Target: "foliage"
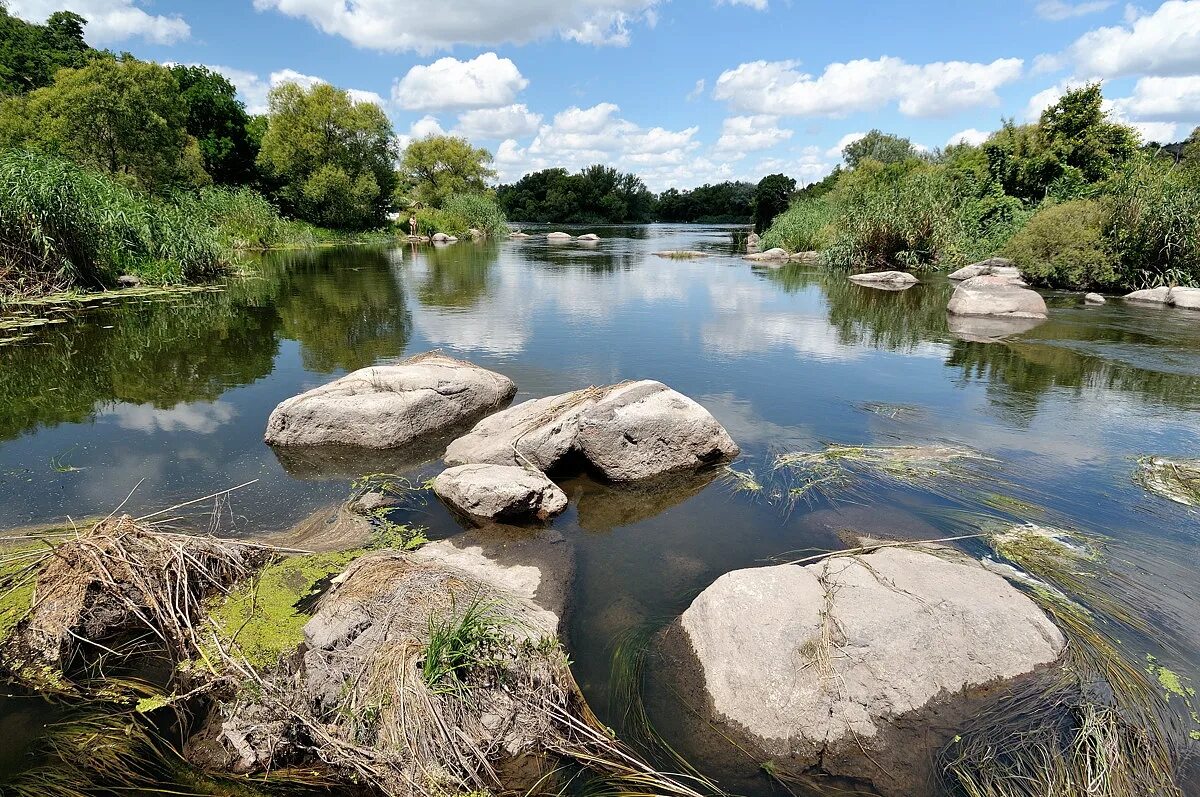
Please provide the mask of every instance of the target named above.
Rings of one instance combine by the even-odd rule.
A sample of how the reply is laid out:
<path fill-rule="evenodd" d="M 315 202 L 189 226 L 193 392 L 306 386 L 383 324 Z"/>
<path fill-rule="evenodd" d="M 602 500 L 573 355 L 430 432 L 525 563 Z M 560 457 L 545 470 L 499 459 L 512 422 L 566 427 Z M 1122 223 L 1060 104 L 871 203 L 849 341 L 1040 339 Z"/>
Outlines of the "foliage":
<path fill-rule="evenodd" d="M 85 19 L 77 14 L 61 10 L 50 15 L 45 25 L 37 25 L 13 16 L 0 3 L 0 95 L 8 96 L 21 94 L 50 85 L 60 68 L 79 68 L 97 54 L 84 41 Z"/>
<path fill-rule="evenodd" d="M 86 167 L 104 172 L 129 185 L 161 193 L 173 187 L 202 185 L 210 181 L 203 168 L 199 148 L 186 131 L 187 107 L 171 69 L 125 56 L 96 58 L 82 68 L 59 70 L 53 84 L 22 97 L 10 98 L 0 108 L 0 136 L 7 145 L 38 149 L 63 155 Z"/>
<path fill-rule="evenodd" d="M 671 188 L 659 194 L 656 215 L 658 220 L 666 222 L 737 223 L 748 223 L 753 219 L 755 185 L 752 183 L 727 181 L 715 184 L 706 184 L 690 190 L 681 191 Z"/>
<path fill-rule="evenodd" d="M 602 165 L 593 165 L 573 175 L 561 168 L 549 169 L 525 175 L 514 184 L 499 186 L 497 198 L 506 216 L 517 221 L 571 223 L 638 223 L 651 221 L 654 215 L 655 199 L 639 177 Z"/>
<path fill-rule="evenodd" d="M 461 237 L 469 235 L 472 228 L 490 237 L 497 237 L 507 233 L 508 228 L 504 213 L 494 198 L 486 194 L 456 194 L 448 198 L 442 209 L 422 208 L 415 212 L 420 233 L 428 235 L 439 232 Z"/>
<path fill-rule="evenodd" d="M 205 171 L 217 184 L 239 185 L 249 183 L 255 176 L 255 159 L 258 149 L 247 130 L 250 119 L 243 105 L 237 98 L 237 89 L 226 77 L 203 66 L 174 65 L 171 71 L 177 82 L 186 110 L 185 130 L 197 140 Z"/>
<path fill-rule="evenodd" d="M 275 207 L 261 194 L 247 187 L 232 188 L 215 186 L 203 189 L 197 194 L 180 197 L 179 201 L 197 215 L 212 224 L 223 248 L 227 250 L 248 249 L 266 249 L 287 246 L 312 246 L 320 243 L 320 232 L 311 226 L 284 218 Z"/>
<path fill-rule="evenodd" d="M 219 272 L 223 261 L 214 229 L 178 202 L 144 196 L 115 181 L 50 155 L 10 150 L 0 155 L 0 294 L 30 294 L 74 286 L 97 287 L 114 284 L 118 276 L 129 272 L 155 284 L 203 279 Z"/>
<path fill-rule="evenodd" d="M 495 605 L 476 599 L 460 614 L 439 620 L 431 615 L 429 622 L 429 638 L 421 663 L 422 680 L 436 693 L 463 690 L 467 671 L 486 665 L 488 654 L 504 641 L 504 623 Z"/>
<path fill-rule="evenodd" d="M 1010 241 L 1004 250 L 1004 256 L 1011 258 L 1030 281 L 1053 287 L 1109 287 L 1119 280 L 1115 261 L 1106 247 L 1104 236 L 1105 214 L 1102 205 L 1094 200 L 1075 200 L 1066 203 L 1045 205 Z"/>
<path fill-rule="evenodd" d="M 875 128 L 861 138 L 846 145 L 842 151 L 844 160 L 850 169 L 856 168 L 865 161 L 870 160 L 885 164 L 900 163 L 919 156 L 910 139 L 883 133 Z"/>
<path fill-rule="evenodd" d="M 1185 178 L 1191 186 L 1200 189 L 1200 127 L 1196 127 L 1192 132 L 1187 140 L 1183 144 L 1180 150 L 1180 168 Z"/>
<path fill-rule="evenodd" d="M 284 210 L 310 222 L 335 229 L 365 229 L 382 225 L 390 208 L 396 180 L 393 165 L 396 155 L 393 131 L 389 120 L 377 104 L 353 101 L 348 92 L 322 83 L 307 89 L 290 82 L 271 90 L 269 121 L 257 159 L 258 167 L 279 186 L 277 194 Z"/>
<path fill-rule="evenodd" d="M 1103 98 L 1100 83 L 1095 83 L 1067 92 L 1060 100 L 1042 113 L 1039 126 L 1048 148 L 1058 160 L 1064 173 L 1074 169 L 1087 183 L 1099 182 L 1109 176 L 1117 166 L 1130 158 L 1137 149 L 1139 138 L 1132 128 L 1110 121 L 1102 108 Z"/>
<path fill-rule="evenodd" d="M 1165 285 L 1200 285 L 1200 191 L 1180 169 L 1139 156 L 1130 160 L 1108 184 L 1109 219 L 1106 234 L 1112 249 L 1119 257 L 1123 285 L 1138 288 Z"/>
<path fill-rule="evenodd" d="M 756 232 L 762 233 L 767 229 L 776 216 L 786 210 L 796 186 L 795 180 L 782 174 L 772 174 L 763 178 L 756 187 L 754 197 L 754 219 Z"/>
<path fill-rule="evenodd" d="M 496 175 L 490 167 L 492 156 L 486 149 L 473 147 L 465 138 L 442 135 L 431 135 L 410 143 L 403 153 L 400 168 L 403 191 L 409 203 L 415 202 L 428 208 L 441 208 L 452 196 L 460 194 L 481 194 L 487 192 L 487 181 Z"/>
<path fill-rule="evenodd" d="M 833 242 L 836 230 L 832 223 L 834 209 L 832 204 L 816 199 L 805 199 L 794 203 L 785 211 L 777 217 L 763 236 L 762 243 L 763 248 L 780 247 L 792 252 L 803 251 L 817 251 L 827 249 Z"/>

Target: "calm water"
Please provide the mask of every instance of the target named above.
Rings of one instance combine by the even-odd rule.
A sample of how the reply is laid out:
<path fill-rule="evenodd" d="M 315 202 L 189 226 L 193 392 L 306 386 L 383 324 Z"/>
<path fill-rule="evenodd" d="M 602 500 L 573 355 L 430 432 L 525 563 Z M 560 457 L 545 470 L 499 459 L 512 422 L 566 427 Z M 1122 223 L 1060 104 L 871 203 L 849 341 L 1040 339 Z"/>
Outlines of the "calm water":
<path fill-rule="evenodd" d="M 351 477 L 380 468 L 432 476 L 440 464 L 385 457 L 348 463 L 279 458 L 260 441 L 268 413 L 280 400 L 354 369 L 437 348 L 513 377 L 521 400 L 626 379 L 655 378 L 698 400 L 726 426 L 745 452 L 737 468 L 765 474 L 773 455 L 836 443 L 954 443 L 975 448 L 999 460 L 991 490 L 1039 505 L 1039 518 L 1108 536 L 1112 567 L 1132 576 L 1165 641 L 1152 650 L 1165 664 L 1200 683 L 1200 515 L 1143 493 L 1130 479 L 1135 457 L 1146 453 L 1200 457 L 1200 313 L 1123 307 L 1083 308 L 1077 296 L 1050 296 L 1051 320 L 1003 343 L 970 343 L 950 333 L 944 311 L 952 286 L 937 278 L 901 294 L 875 291 L 808 268 L 755 269 L 735 255 L 730 228 L 654 226 L 600 229 L 599 244 L 524 241 L 442 248 L 348 248 L 268 255 L 246 266 L 253 275 L 218 294 L 92 310 L 17 346 L 0 349 L 0 524 L 14 527 L 106 513 L 136 488 L 126 507 L 150 511 L 256 479 L 232 498 L 225 528 L 243 536 L 278 531 L 346 494 Z M 651 491 L 612 488 L 579 477 L 566 484 L 572 508 L 553 524 L 576 546 L 577 570 L 568 641 L 578 679 L 600 715 L 619 727 L 623 708 L 609 697 L 613 648 L 636 632 L 668 622 L 719 574 L 792 551 L 837 548 L 843 528 L 933 538 L 952 529 L 946 498 L 881 486 L 851 503 L 781 507 L 768 496 L 739 493 L 712 476 Z M 0 728 L 14 741 L 34 733 L 41 715 L 28 699 L 0 699 Z M 459 530 L 435 500 L 415 518 L 439 537 Z M 650 254 L 662 249 L 702 249 L 714 256 L 696 261 L 662 260 Z M 0 746 L 0 770 L 19 758 L 19 745 Z M 980 495 L 977 509 L 1001 515 Z"/>

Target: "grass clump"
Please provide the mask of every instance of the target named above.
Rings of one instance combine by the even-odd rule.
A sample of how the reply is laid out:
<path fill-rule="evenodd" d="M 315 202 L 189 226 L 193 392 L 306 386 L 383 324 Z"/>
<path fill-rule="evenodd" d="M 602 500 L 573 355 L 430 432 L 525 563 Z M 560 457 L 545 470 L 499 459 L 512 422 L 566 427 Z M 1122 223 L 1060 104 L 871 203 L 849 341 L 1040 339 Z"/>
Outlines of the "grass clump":
<path fill-rule="evenodd" d="M 1192 507 L 1200 506 L 1200 460 L 1176 460 L 1155 456 L 1146 456 L 1138 460 L 1134 478 L 1145 489 L 1171 501 Z"/>
<path fill-rule="evenodd" d="M 494 238 L 508 234 L 507 221 L 503 211 L 493 198 L 484 194 L 457 194 L 446 199 L 441 208 L 422 208 L 415 211 L 420 233 L 426 235 L 442 233 L 459 237 L 469 236 L 472 229 L 477 230 L 484 236 Z M 406 222 L 402 216 L 401 223 Z"/>
<path fill-rule="evenodd" d="M 453 608 L 449 617 L 439 620 L 432 616 L 429 620 L 429 637 L 421 664 L 421 676 L 426 685 L 436 693 L 457 692 L 466 689 L 467 673 L 471 670 L 487 666 L 490 653 L 505 640 L 505 621 L 495 604 L 477 599 L 469 604 L 461 615 L 455 616 Z"/>

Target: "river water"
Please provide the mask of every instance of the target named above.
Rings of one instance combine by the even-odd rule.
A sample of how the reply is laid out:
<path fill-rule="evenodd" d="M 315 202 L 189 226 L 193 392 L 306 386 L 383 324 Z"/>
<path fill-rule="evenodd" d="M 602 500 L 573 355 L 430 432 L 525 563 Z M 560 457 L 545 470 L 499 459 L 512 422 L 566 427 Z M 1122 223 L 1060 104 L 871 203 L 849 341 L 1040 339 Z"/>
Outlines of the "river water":
<path fill-rule="evenodd" d="M 233 495 L 221 519 L 222 532 L 251 536 L 278 531 L 347 494 L 351 478 L 381 468 L 423 478 L 438 473 L 439 462 L 382 458 L 329 463 L 278 458 L 261 440 L 267 416 L 279 401 L 357 368 L 437 349 L 508 375 L 520 386 L 516 401 L 627 379 L 656 379 L 696 399 L 721 421 L 744 450 L 736 468 L 765 480 L 777 455 L 837 443 L 887 445 L 936 442 L 970 447 L 996 460 L 993 479 L 970 498 L 981 512 L 1022 511 L 1108 539 L 1107 560 L 1134 579 L 1161 636 L 1147 651 L 1192 683 L 1200 683 L 1200 514 L 1146 493 L 1130 477 L 1141 454 L 1200 457 L 1200 313 L 1125 306 L 1085 307 L 1077 295 L 1048 295 L 1050 320 L 1000 343 L 971 342 L 950 331 L 944 310 L 953 285 L 937 276 L 901 294 L 874 290 L 809 267 L 755 268 L 737 256 L 732 227 L 658 226 L 598 228 L 600 243 L 549 243 L 542 238 L 444 247 L 361 247 L 273 253 L 246 262 L 245 275 L 217 294 L 99 306 L 0 351 L 0 525 L 11 528 L 105 514 L 127 498 L 130 512 L 152 511 L 257 479 Z M 579 476 L 565 483 L 572 507 L 552 524 L 574 545 L 577 569 L 567 639 L 577 678 L 599 715 L 619 729 L 626 713 L 610 676 L 614 650 L 676 616 L 721 573 L 794 553 L 842 547 L 842 529 L 930 538 L 960 531 L 948 496 L 895 485 L 876 484 L 845 501 L 782 502 L 772 489 L 744 493 L 719 473 L 652 492 L 616 489 Z M 0 726 L 15 744 L 0 746 L 0 769 L 14 768 L 45 715 L 31 698 L 0 699 Z M 435 500 L 409 517 L 442 538 L 460 529 Z M 700 249 L 711 257 L 681 262 L 651 255 L 665 249 Z M 998 505 L 997 494 L 1020 500 Z"/>

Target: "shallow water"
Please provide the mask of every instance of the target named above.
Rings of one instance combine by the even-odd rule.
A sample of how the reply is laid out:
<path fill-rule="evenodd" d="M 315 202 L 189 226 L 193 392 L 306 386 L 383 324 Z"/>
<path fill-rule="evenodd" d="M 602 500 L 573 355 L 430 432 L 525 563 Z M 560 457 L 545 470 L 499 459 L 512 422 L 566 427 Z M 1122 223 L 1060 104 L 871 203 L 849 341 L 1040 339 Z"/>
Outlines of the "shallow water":
<path fill-rule="evenodd" d="M 564 484 L 573 505 L 553 526 L 576 546 L 577 572 L 568 639 L 577 677 L 601 718 L 620 728 L 625 706 L 610 696 L 612 653 L 633 634 L 671 621 L 719 574 L 793 552 L 841 547 L 841 529 L 934 538 L 958 530 L 949 510 L 967 508 L 1007 517 L 987 495 L 999 493 L 1040 507 L 1035 517 L 1110 537 L 1113 566 L 1131 575 L 1164 640 L 1139 642 L 1194 684 L 1200 676 L 1200 513 L 1146 494 L 1130 478 L 1139 454 L 1200 457 L 1200 314 L 1122 305 L 1084 308 L 1078 295 L 1050 295 L 1050 320 L 1000 343 L 970 342 L 949 329 L 944 309 L 953 286 L 940 277 L 901 293 L 872 290 L 810 268 L 758 269 L 736 256 L 731 228 L 694 226 L 602 227 L 600 243 L 520 241 L 445 247 L 348 248 L 268 254 L 246 265 L 251 275 L 218 294 L 96 308 L 0 351 L 0 523 L 11 528 L 107 513 L 130 494 L 125 509 L 137 515 L 257 479 L 234 494 L 222 514 L 222 529 L 249 536 L 277 531 L 346 494 L 352 477 L 373 469 L 434 475 L 438 462 L 386 456 L 335 461 L 282 460 L 260 441 L 267 416 L 278 401 L 356 368 L 437 348 L 506 374 L 520 385 L 516 401 L 624 379 L 655 378 L 698 400 L 722 422 L 744 450 L 736 468 L 766 477 L 777 452 L 815 450 L 826 443 L 887 444 L 942 442 L 971 447 L 997 460 L 988 484 L 967 500 L 880 484 L 855 492 L 851 501 L 784 506 L 769 493 L 738 493 L 719 473 L 652 491 L 615 489 L 578 476 Z M 34 733 L 42 717 L 26 698 L 0 699 L 0 725 L 11 739 Z M 414 518 L 440 537 L 459 529 L 435 500 Z M 701 249 L 713 256 L 691 261 L 663 260 L 650 253 L 667 249 Z M 10 747 L 0 757 L 0 770 L 17 764 Z"/>

